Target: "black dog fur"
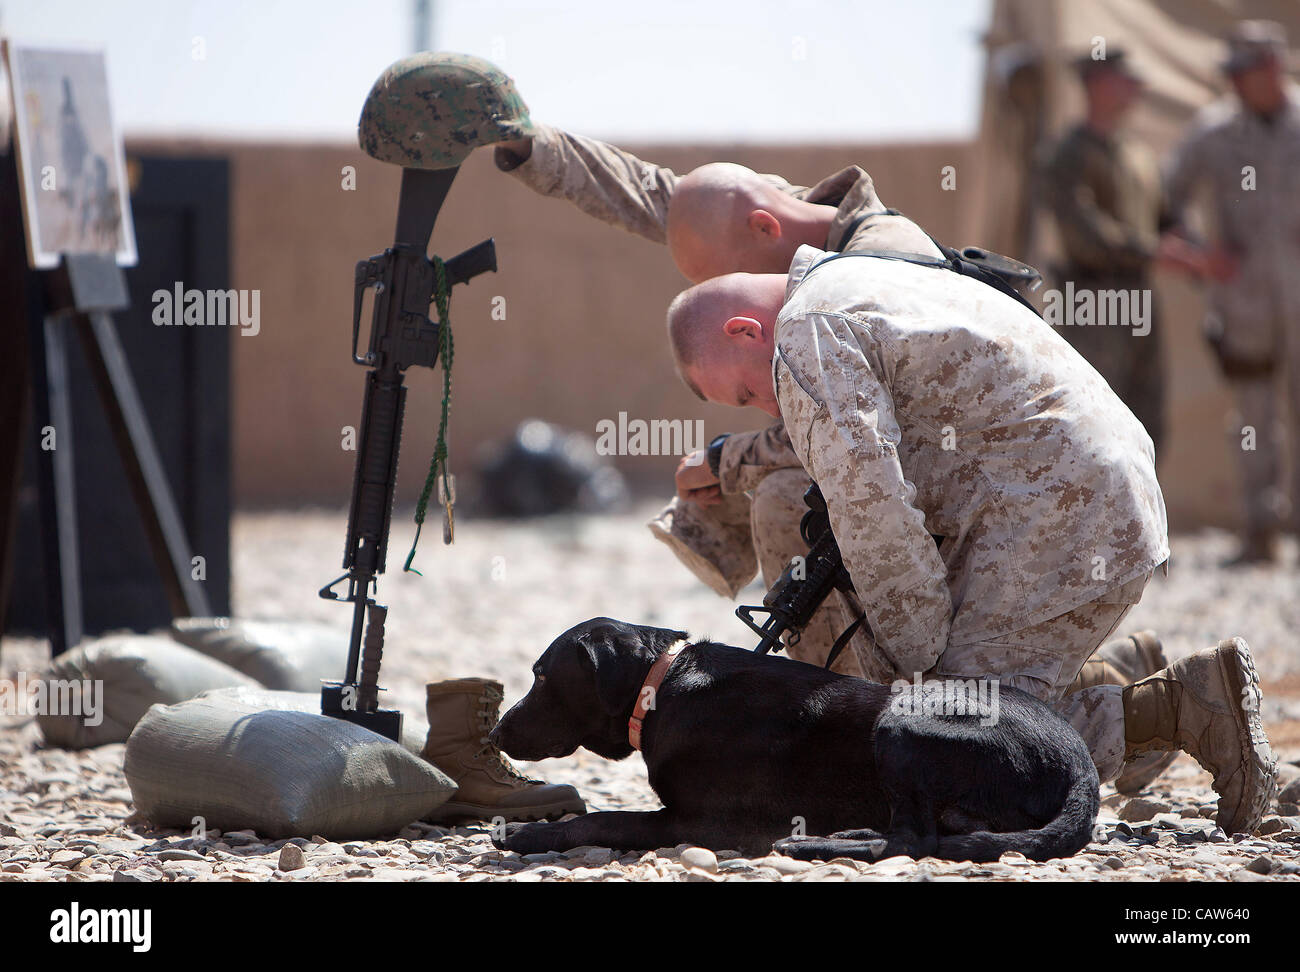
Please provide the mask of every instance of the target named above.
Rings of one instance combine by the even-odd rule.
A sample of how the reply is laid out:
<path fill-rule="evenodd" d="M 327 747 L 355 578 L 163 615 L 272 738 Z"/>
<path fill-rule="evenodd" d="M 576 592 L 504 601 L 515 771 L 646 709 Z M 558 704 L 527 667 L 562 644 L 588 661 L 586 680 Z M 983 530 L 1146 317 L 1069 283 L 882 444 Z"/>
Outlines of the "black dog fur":
<path fill-rule="evenodd" d="M 1089 843 L 1099 807 L 1098 776 L 1086 746 L 1075 730 L 1042 702 L 1016 689 L 1000 688 L 998 721 L 982 726 L 980 715 L 901 714 L 891 688 L 798 662 L 705 641 L 686 649 L 673 664 L 643 725 L 642 750 L 652 786 L 665 807 L 655 812 L 595 812 L 566 821 L 511 825 L 496 846 L 521 853 L 563 851 L 583 844 L 642 851 L 685 843 L 757 854 L 776 851 L 804 860 L 850 857 L 871 860 L 898 855 L 991 862 L 1010 849 L 1036 861 L 1072 855 Z M 568 756 L 580 746 L 616 761 L 632 754 L 627 727 L 640 689 L 656 657 L 686 633 L 598 618 L 576 626 L 556 639 L 533 667 L 535 681 L 528 694 L 508 711 L 491 733 L 491 740 L 511 757 L 526 760 Z"/>

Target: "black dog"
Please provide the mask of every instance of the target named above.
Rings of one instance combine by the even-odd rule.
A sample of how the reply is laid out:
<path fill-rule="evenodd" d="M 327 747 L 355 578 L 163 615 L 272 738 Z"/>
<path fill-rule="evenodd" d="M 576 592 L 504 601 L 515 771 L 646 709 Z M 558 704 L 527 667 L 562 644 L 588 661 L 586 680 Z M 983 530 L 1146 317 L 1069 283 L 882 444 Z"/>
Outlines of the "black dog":
<path fill-rule="evenodd" d="M 1011 688 L 999 690 L 995 721 L 979 714 L 927 714 L 917 687 L 901 690 L 821 670 L 814 666 L 703 641 L 683 649 L 670 668 L 643 723 L 642 748 L 652 786 L 665 807 L 655 812 L 597 812 L 562 822 L 513 825 L 496 846 L 521 853 L 565 850 L 585 844 L 641 851 L 685 843 L 762 855 L 771 849 L 802 859 L 853 858 L 871 860 L 897 855 L 990 862 L 1011 849 L 1037 861 L 1074 854 L 1090 842 L 1099 805 L 1098 776 L 1085 744 L 1072 727 L 1037 699 Z M 685 633 L 597 618 L 572 628 L 555 640 L 534 666 L 535 684 L 492 730 L 491 740 L 512 757 L 527 760 L 567 756 L 581 746 L 612 760 L 631 755 L 628 723 L 653 662 Z"/>

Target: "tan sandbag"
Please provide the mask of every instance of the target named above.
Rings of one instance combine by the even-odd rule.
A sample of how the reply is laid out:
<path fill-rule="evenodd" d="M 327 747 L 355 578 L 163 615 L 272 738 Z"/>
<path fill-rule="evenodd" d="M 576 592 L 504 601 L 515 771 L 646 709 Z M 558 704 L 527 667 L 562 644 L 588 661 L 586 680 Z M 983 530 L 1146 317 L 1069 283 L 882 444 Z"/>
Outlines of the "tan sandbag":
<path fill-rule="evenodd" d="M 125 741 L 143 714 L 154 704 L 170 704 L 186 700 L 208 689 L 234 686 L 259 687 L 256 681 L 229 666 L 163 636 L 126 634 L 102 637 L 58 656 L 41 676 L 46 682 L 75 682 L 84 687 L 82 712 L 40 713 L 37 719 L 47 744 L 67 748 L 84 748 Z M 96 706 L 99 712 L 86 711 Z"/>
<path fill-rule="evenodd" d="M 321 835 L 335 839 L 388 837 L 439 808 L 455 791 L 456 785 L 435 767 L 390 740 L 355 724 L 310 712 L 261 708 L 255 693 L 244 698 L 204 697 L 169 706 L 154 706 L 142 718 L 126 744 L 125 775 L 137 810 L 155 826 L 192 829 L 198 816 L 208 829 L 233 830 L 251 829 L 269 838 Z"/>
<path fill-rule="evenodd" d="M 237 706 L 246 706 L 261 710 L 278 709 L 315 713 L 320 712 L 320 694 L 309 692 L 276 691 L 255 687 L 236 687 L 210 690 L 197 697 L 228 702 Z M 424 748 L 428 733 L 428 727 L 424 720 L 404 712 L 400 744 L 418 757 Z"/>
<path fill-rule="evenodd" d="M 231 619 L 227 617 L 190 617 L 173 620 L 171 632 L 173 638 L 244 673 L 269 689 L 306 692 L 319 691 L 321 680 L 340 680 L 343 676 L 349 648 L 349 631 L 309 621 Z"/>

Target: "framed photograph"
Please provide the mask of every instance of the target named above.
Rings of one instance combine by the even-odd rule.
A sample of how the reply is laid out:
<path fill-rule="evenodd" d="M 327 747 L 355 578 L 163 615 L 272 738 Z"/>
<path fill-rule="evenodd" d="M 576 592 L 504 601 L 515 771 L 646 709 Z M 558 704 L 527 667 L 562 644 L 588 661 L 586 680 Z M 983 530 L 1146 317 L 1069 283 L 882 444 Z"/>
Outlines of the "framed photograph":
<path fill-rule="evenodd" d="M 105 59 L 103 51 L 28 47 L 5 39 L 3 50 L 8 72 L 24 211 L 29 264 L 42 270 L 59 264 L 61 254 L 91 252 L 114 256 L 119 266 L 135 265 L 137 254 L 127 189 L 126 169 L 122 142 L 112 120 Z"/>

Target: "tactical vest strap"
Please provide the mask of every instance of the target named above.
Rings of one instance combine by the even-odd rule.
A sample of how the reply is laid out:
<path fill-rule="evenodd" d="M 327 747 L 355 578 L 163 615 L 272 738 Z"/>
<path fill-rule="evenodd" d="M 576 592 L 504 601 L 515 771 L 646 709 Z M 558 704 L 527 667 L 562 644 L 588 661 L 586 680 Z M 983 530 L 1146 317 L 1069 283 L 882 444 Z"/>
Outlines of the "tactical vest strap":
<path fill-rule="evenodd" d="M 945 268 L 962 275 L 974 278 L 1013 298 L 1042 318 L 1039 310 L 1018 290 L 1013 281 L 1031 287 L 1042 278 L 1036 269 L 1029 265 L 978 247 L 966 247 L 960 251 L 944 245 L 927 233 L 931 241 L 943 257 L 930 257 L 916 253 L 884 249 L 858 250 L 837 253 L 820 261 L 809 270 L 843 256 L 864 256 L 901 261 L 926 266 Z M 862 214 L 846 227 L 841 240 L 841 246 L 847 242 L 867 218 L 880 215 L 903 216 L 899 210 L 888 209 L 881 212 Z"/>

